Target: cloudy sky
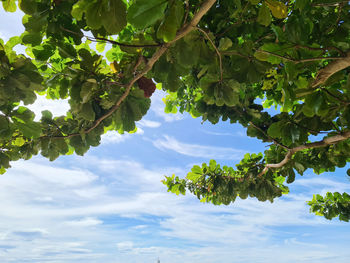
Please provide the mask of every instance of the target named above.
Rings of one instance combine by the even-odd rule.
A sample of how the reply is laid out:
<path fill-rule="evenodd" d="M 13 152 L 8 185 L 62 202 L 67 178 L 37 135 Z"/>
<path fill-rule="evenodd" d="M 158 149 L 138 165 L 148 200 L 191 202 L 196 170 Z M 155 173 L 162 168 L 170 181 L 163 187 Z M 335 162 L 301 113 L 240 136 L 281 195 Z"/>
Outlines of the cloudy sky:
<path fill-rule="evenodd" d="M 302 177 L 298 177 L 290 187 L 292 193 L 272 203 L 260 202 L 253 199 L 244 200 L 228 206 L 216 206 L 200 203 L 193 195 L 179 196 L 168 193 L 160 181 L 167 175 L 175 174 L 181 177 L 185 176 L 192 166 L 214 158 L 222 164 L 233 165 L 247 152 L 259 152 L 265 149 L 264 145 L 253 139 L 246 137 L 244 128 L 226 123 L 211 125 L 192 118 L 188 115 L 168 115 L 163 112 L 162 91 L 157 91 L 152 97 L 152 106 L 143 120 L 138 123 L 138 132 L 134 134 L 119 135 L 113 132 L 104 135 L 101 146 L 92 149 L 83 157 L 73 155 L 61 157 L 53 163 L 41 157 L 36 157 L 29 161 L 14 162 L 8 172 L 0 177 L 0 262 L 101 263 L 154 263 L 159 258 L 162 263 L 220 263 L 224 262 L 247 263 L 277 262 L 281 263 L 308 262 L 329 262 L 346 263 L 349 258 L 350 231 L 349 224 L 337 220 L 329 221 L 309 213 L 306 201 L 312 199 L 312 194 L 329 191 L 350 192 L 350 183 L 343 168 L 333 174 L 315 175 L 310 170 Z M 19 14 L 6 14 L 0 11 L 0 36 L 5 39 L 22 31 Z M 47 104 L 44 99 L 40 99 L 34 109 L 40 112 L 43 108 L 51 109 L 58 115 L 66 110 L 65 101 L 58 104 Z"/>

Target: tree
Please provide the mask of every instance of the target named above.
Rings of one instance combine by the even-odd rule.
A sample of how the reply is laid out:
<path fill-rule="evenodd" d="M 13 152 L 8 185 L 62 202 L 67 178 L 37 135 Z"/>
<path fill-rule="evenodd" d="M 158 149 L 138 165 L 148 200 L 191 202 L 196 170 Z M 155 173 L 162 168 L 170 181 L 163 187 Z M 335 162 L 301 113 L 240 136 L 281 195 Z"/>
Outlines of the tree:
<path fill-rule="evenodd" d="M 218 204 L 229 204 L 237 198 L 255 197 L 261 201 L 271 200 L 289 192 L 285 183 L 293 183 L 297 171 L 301 176 L 308 167 L 318 174 L 345 166 L 350 159 L 350 81 L 349 76 L 350 56 L 350 37 L 349 2 L 336 0 L 291 0 L 287 1 L 269 0 L 100 0 L 18 0 L 18 6 L 25 14 L 22 21 L 26 31 L 20 36 L 13 37 L 6 43 L 0 41 L 0 172 L 4 173 L 11 161 L 30 158 L 39 153 L 53 161 L 60 155 L 74 153 L 82 156 L 90 147 L 99 145 L 101 134 L 113 129 L 120 133 L 136 131 L 135 123 L 145 115 L 150 105 L 150 98 L 155 88 L 154 79 L 167 93 L 165 111 L 169 113 L 179 110 L 215 124 L 220 121 L 238 122 L 247 129 L 247 135 L 272 144 L 264 153 L 246 155 L 236 167 L 222 167 L 213 160 L 201 166 L 194 166 L 185 179 L 172 176 L 163 180 L 169 190 L 178 194 L 190 191 L 203 201 Z M 340 220 L 348 221 L 350 217 L 350 196 L 346 193 L 329 193 L 324 197 L 316 194 L 310 203 L 312 211 L 329 219 L 339 216 Z M 34 114 L 28 106 L 36 100 L 36 94 L 44 95 L 49 99 L 69 99 L 70 109 L 67 115 L 53 118 L 49 111 L 43 111 L 41 121 L 34 121 Z M 5 11 L 13 12 L 17 8 L 15 0 L 1 0 Z M 25 45 L 27 56 L 15 53 L 12 48 L 18 44 Z M 272 114 L 264 110 L 272 106 L 279 110 Z M 109 47 L 104 56 L 95 52 L 104 52 L 107 43 Z M 94 41 L 96 50 L 90 48 Z"/>

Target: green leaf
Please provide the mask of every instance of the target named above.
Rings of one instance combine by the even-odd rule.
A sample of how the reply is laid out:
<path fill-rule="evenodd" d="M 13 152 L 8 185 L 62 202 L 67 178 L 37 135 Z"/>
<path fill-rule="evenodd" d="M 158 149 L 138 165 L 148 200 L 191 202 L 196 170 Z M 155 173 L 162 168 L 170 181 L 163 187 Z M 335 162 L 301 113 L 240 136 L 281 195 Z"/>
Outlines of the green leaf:
<path fill-rule="evenodd" d="M 127 17 L 128 22 L 138 29 L 143 29 L 148 27 L 153 24 L 159 20 L 164 16 L 164 12 L 167 5 L 167 0 L 139 0 L 135 2 L 129 7 Z"/>
<path fill-rule="evenodd" d="M 35 0 L 19 0 L 19 8 L 25 13 L 30 15 L 36 12 L 37 10 L 37 1 Z"/>
<path fill-rule="evenodd" d="M 83 103 L 85 103 L 89 101 L 91 97 L 91 96 L 98 86 L 97 81 L 94 79 L 89 79 L 85 82 L 84 82 L 81 88 L 80 95 L 81 98 Z"/>
<path fill-rule="evenodd" d="M 2 0 L 2 4 L 5 11 L 10 12 L 15 12 L 17 8 L 16 3 L 16 1 L 14 0 Z"/>
<path fill-rule="evenodd" d="M 41 111 L 42 117 L 42 119 L 51 120 L 52 120 L 53 116 L 51 112 L 47 110 L 43 110 L 45 111 Z"/>
<path fill-rule="evenodd" d="M 231 40 L 232 39 L 226 38 L 221 38 L 220 40 L 218 49 L 221 51 L 224 51 L 230 48 L 231 46 L 232 48 L 232 44 L 233 44 Z"/>
<path fill-rule="evenodd" d="M 282 19 L 287 17 L 288 15 L 287 11 L 287 7 L 284 3 L 274 0 L 265 0 L 266 5 L 270 8 L 271 11 L 273 16 L 279 19 Z"/>
<path fill-rule="evenodd" d="M 96 45 L 96 50 L 101 53 L 104 51 L 106 44 L 106 42 L 97 42 Z"/>
<path fill-rule="evenodd" d="M 257 22 L 265 26 L 269 26 L 272 20 L 272 19 L 270 11 L 268 7 L 265 3 L 263 3 L 259 10 Z"/>
<path fill-rule="evenodd" d="M 18 128 L 26 138 L 39 138 L 41 134 L 41 127 L 40 123 L 34 122 L 25 123 L 15 122 L 15 123 Z"/>
<path fill-rule="evenodd" d="M 280 138 L 281 136 L 281 123 L 279 122 L 274 122 L 276 123 L 272 123 L 269 127 L 267 131 L 268 135 L 274 138 Z"/>
<path fill-rule="evenodd" d="M 176 35 L 177 30 L 180 28 L 184 14 L 184 12 L 183 3 L 179 1 L 175 1 L 174 3 L 168 11 L 164 20 L 159 27 L 157 33 L 157 37 L 162 39 L 166 42 L 168 42 L 174 39 Z"/>
<path fill-rule="evenodd" d="M 293 169 L 291 169 L 288 174 L 288 177 L 286 182 L 289 184 L 294 182 L 295 180 L 295 173 Z"/>
<path fill-rule="evenodd" d="M 46 44 L 42 44 L 44 45 L 36 46 L 32 49 L 32 51 L 36 59 L 42 61 L 47 61 L 54 53 L 54 48 L 50 45 Z"/>
<path fill-rule="evenodd" d="M 294 164 L 294 166 L 298 173 L 302 175 L 305 170 L 306 170 L 304 166 L 300 163 L 295 161 Z"/>
<path fill-rule="evenodd" d="M 126 17 L 126 4 L 121 0 L 104 0 L 101 19 L 102 19 L 102 23 L 107 32 L 111 34 L 116 34 L 120 32 L 126 25 L 127 24 Z"/>
<path fill-rule="evenodd" d="M 23 137 L 17 137 L 13 142 L 12 140 L 12 145 L 19 146 L 19 147 L 25 144 L 25 139 L 24 141 Z"/>
<path fill-rule="evenodd" d="M 295 9 L 299 9 L 301 12 L 305 7 L 305 6 L 311 1 L 307 0 L 295 0 L 294 7 Z"/>
<path fill-rule="evenodd" d="M 189 172 L 186 177 L 186 179 L 192 181 L 192 183 L 194 183 L 198 181 L 201 177 L 201 176 L 200 174 L 196 174 L 191 172 Z"/>
<path fill-rule="evenodd" d="M 5 46 L 5 48 L 11 49 L 15 46 L 21 43 L 21 38 L 18 36 L 13 36 L 15 37 L 11 37 L 7 42 Z"/>
<path fill-rule="evenodd" d="M 21 37 L 24 44 L 30 44 L 34 46 L 39 46 L 42 40 L 42 35 L 39 33 L 32 33 L 24 32 Z"/>
<path fill-rule="evenodd" d="M 91 104 L 92 103 L 85 103 L 81 106 L 81 110 L 78 115 L 85 119 L 89 121 L 94 121 L 95 119 L 95 113 Z"/>
<path fill-rule="evenodd" d="M 7 118 L 5 117 L 6 116 L 0 115 L 0 133 L 2 133 L 2 132 L 7 130 L 9 127 L 9 122 Z"/>
<path fill-rule="evenodd" d="M 74 4 L 71 13 L 71 15 L 78 20 L 82 20 L 83 15 L 91 4 L 93 4 L 93 1 L 87 0 L 79 0 L 78 2 Z"/>
<path fill-rule="evenodd" d="M 71 138 L 70 141 L 71 146 L 73 146 L 77 155 L 84 155 L 89 148 L 89 146 L 87 146 L 85 142 L 82 138 L 81 136 L 75 136 Z"/>

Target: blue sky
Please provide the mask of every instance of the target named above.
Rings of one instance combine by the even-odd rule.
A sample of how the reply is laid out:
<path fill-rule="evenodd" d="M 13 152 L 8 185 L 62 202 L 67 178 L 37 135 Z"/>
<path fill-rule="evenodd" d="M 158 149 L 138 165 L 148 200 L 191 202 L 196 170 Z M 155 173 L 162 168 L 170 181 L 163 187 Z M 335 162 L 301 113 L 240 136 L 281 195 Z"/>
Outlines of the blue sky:
<path fill-rule="evenodd" d="M 245 130 L 238 125 L 201 123 L 201 119 L 194 119 L 187 114 L 168 115 L 163 112 L 162 91 L 157 91 L 152 97 L 152 106 L 143 120 L 138 123 L 138 133 L 122 135 L 110 132 L 104 136 L 100 146 L 92 149 L 83 157 L 73 155 L 61 157 L 53 163 L 41 157 L 35 157 L 31 160 L 14 162 L 6 174 L 0 177 L 0 262 L 101 263 L 154 263 L 159 256 L 161 263 L 195 262 L 208 263 L 232 262 L 236 263 L 295 262 L 348 262 L 350 238 L 349 224 L 337 220 L 329 221 L 309 213 L 306 201 L 312 199 L 312 194 L 329 191 L 350 192 L 350 185 L 344 169 L 340 169 L 334 174 L 315 175 L 308 170 L 303 177 L 298 176 L 290 188 L 292 193 L 272 203 L 260 202 L 253 199 L 241 200 L 230 206 L 216 206 L 200 203 L 193 195 L 177 196 L 167 192 L 161 181 L 165 175 L 175 174 L 184 177 L 193 165 L 209 161 L 212 157 L 222 164 L 233 165 L 247 152 L 260 152 L 267 148 L 260 142 L 245 135 Z M 0 36 L 5 39 L 22 31 L 19 14 L 6 14 L 0 12 Z M 38 113 L 44 109 L 51 109 L 57 116 L 67 110 L 66 102 L 48 103 L 40 97 L 33 109 Z"/>

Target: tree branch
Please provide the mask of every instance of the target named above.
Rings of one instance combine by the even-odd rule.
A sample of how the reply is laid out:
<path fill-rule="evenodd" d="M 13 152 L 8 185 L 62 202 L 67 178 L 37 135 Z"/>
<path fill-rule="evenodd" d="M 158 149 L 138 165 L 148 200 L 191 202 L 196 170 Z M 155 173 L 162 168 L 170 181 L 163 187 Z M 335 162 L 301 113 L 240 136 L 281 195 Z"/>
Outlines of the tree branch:
<path fill-rule="evenodd" d="M 131 91 L 132 87 L 137 81 L 139 79 L 152 69 L 153 66 L 168 49 L 171 45 L 188 34 L 189 33 L 194 30 L 201 19 L 209 10 L 214 4 L 217 0 L 205 0 L 202 5 L 198 11 L 193 17 L 191 21 L 183 26 L 177 33 L 174 39 L 162 45 L 153 55 L 148 61 L 143 70 L 134 76 L 134 78 L 127 84 L 124 92 L 112 108 L 111 108 L 103 115 L 94 121 L 91 127 L 85 130 L 80 133 L 75 133 L 64 136 L 54 137 L 49 138 L 69 138 L 81 135 L 81 133 L 87 134 L 100 125 L 101 122 L 110 116 L 119 108 L 122 103 L 127 97 Z M 48 137 L 47 135 L 43 137 Z"/>
<path fill-rule="evenodd" d="M 162 45 L 160 44 L 133 44 L 123 43 L 105 38 L 101 37 L 93 37 L 87 36 L 82 33 L 80 34 L 76 32 L 72 31 L 61 26 L 60 27 L 61 29 L 72 34 L 77 35 L 81 37 L 84 37 L 89 40 L 95 42 L 108 42 L 108 43 L 117 45 L 125 47 L 143 48 L 146 47 L 158 47 Z"/>
<path fill-rule="evenodd" d="M 350 2 L 348 1 L 337 1 L 339 2 L 327 3 L 313 3 L 312 6 L 337 6 L 343 4 L 347 4 Z"/>
<path fill-rule="evenodd" d="M 289 150 L 285 156 L 285 157 L 281 162 L 273 164 L 266 164 L 264 169 L 263 170 L 263 171 L 258 174 L 258 177 L 260 177 L 266 173 L 270 168 L 281 168 L 291 160 L 293 156 L 296 152 L 308 149 L 324 147 L 330 145 L 346 140 L 350 138 L 350 131 L 347 131 L 347 132 L 329 137 L 323 139 L 323 140 L 311 143 L 309 143 L 295 147 Z"/>
<path fill-rule="evenodd" d="M 93 37 L 84 36 L 91 41 L 99 42 L 102 41 L 106 42 L 120 46 L 125 47 L 143 48 L 150 47 L 158 47 L 162 45 L 160 44 L 131 44 L 123 43 L 116 41 L 107 39 L 107 38 L 98 37 L 92 38 Z M 101 41 L 98 41 L 99 40 Z"/>
<path fill-rule="evenodd" d="M 288 150 L 290 149 L 286 146 L 278 142 L 278 141 L 271 137 L 264 131 L 259 127 L 252 122 L 250 120 L 249 124 L 254 127 L 254 128 L 258 130 L 267 137 L 267 138 L 273 142 L 274 142 L 274 144 L 278 145 L 283 148 L 287 150 Z"/>
<path fill-rule="evenodd" d="M 319 71 L 314 81 L 311 85 L 312 89 L 325 83 L 329 77 L 330 77 L 334 74 L 350 66 L 350 51 L 348 51 L 345 57 L 338 58 L 337 60 L 330 63 L 325 67 Z M 329 58 L 324 58 L 327 59 Z"/>

